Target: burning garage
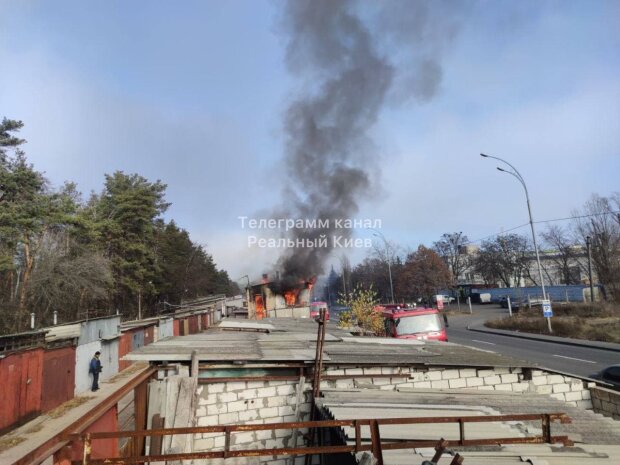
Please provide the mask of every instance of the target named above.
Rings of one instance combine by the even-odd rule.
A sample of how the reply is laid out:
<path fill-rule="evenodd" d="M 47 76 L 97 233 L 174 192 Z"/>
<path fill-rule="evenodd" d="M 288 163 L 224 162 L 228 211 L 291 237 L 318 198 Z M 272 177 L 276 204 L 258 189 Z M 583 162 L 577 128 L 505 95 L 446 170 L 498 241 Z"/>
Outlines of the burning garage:
<path fill-rule="evenodd" d="M 312 299 L 312 291 L 316 278 L 305 279 L 281 279 L 277 273 L 275 280 L 270 280 L 269 275 L 263 274 L 262 279 L 258 282 L 250 285 L 247 289 L 248 319 L 258 319 L 280 317 L 308 318 L 310 314 L 310 303 Z"/>

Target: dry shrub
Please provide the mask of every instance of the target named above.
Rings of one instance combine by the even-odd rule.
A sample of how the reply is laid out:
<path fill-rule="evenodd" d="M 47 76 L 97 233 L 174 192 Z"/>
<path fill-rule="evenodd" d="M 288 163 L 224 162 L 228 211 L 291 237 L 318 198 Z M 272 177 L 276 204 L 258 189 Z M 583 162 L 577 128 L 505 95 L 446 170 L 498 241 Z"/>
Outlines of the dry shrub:
<path fill-rule="evenodd" d="M 364 333 L 379 334 L 383 331 L 383 319 L 381 315 L 373 310 L 378 301 L 376 292 L 371 287 L 367 290 L 360 286 L 356 286 L 353 291 L 345 295 L 341 293 L 339 304 L 350 308 L 350 310 L 340 313 L 339 323 L 339 327 L 345 327 L 358 326 Z"/>
<path fill-rule="evenodd" d="M 581 317 L 553 316 L 552 321 L 553 335 L 556 336 L 606 342 L 620 343 L 620 317 Z M 523 314 L 513 317 L 506 317 L 499 319 L 487 321 L 485 325 L 490 328 L 516 331 L 539 334 L 549 334 L 546 320 L 537 312 L 536 316 L 530 316 Z"/>

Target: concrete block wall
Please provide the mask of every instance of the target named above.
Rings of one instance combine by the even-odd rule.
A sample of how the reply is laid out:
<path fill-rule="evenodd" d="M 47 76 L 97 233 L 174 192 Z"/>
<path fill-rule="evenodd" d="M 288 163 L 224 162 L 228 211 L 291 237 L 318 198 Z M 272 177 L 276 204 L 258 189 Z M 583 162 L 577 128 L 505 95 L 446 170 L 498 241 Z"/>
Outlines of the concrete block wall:
<path fill-rule="evenodd" d="M 515 368 L 437 368 L 397 367 L 330 367 L 326 368 L 325 375 L 339 375 L 345 377 L 334 380 L 322 380 L 321 389 L 349 389 L 372 386 L 384 390 L 395 390 L 399 388 L 438 389 L 468 389 L 544 393 L 572 405 L 588 409 L 593 408 L 588 384 L 579 379 L 538 370 Z M 304 383 L 298 412 L 296 408 L 298 381 L 241 381 L 203 384 L 196 388 L 197 397 L 195 415 L 197 426 L 207 426 L 233 424 L 255 424 L 288 422 L 309 420 L 311 401 L 311 384 Z M 230 450 L 293 447 L 293 430 L 270 430 L 232 433 Z M 265 456 L 208 460 L 194 460 L 195 465 L 250 465 L 268 463 L 275 465 L 294 465 L 290 457 Z M 193 451 L 218 451 L 224 449 L 224 434 L 219 433 L 194 434 Z M 297 437 L 297 446 L 303 446 L 302 436 L 308 431 L 300 430 Z M 295 460 L 295 464 L 304 462 L 302 457 Z M 371 375 L 383 375 L 378 378 Z"/>
<path fill-rule="evenodd" d="M 616 420 L 620 420 L 620 392 L 600 387 L 594 386 L 589 390 L 591 391 L 593 408 L 595 412 L 599 413 L 612 418 Z"/>
<path fill-rule="evenodd" d="M 371 384 L 385 390 L 394 390 L 400 387 L 427 389 L 469 389 L 526 392 L 535 392 L 549 395 L 570 405 L 592 410 L 591 394 L 587 383 L 579 379 L 550 373 L 539 370 L 524 370 L 520 368 L 487 368 L 483 369 L 467 368 L 431 368 L 427 370 L 409 367 L 328 367 L 326 375 L 351 375 L 351 378 L 322 381 L 321 389 L 343 389 L 359 387 Z M 405 377 L 366 377 L 373 374 L 390 375 L 408 375 Z"/>
<path fill-rule="evenodd" d="M 195 414 L 198 426 L 207 426 L 233 424 L 257 424 L 308 421 L 311 405 L 311 384 L 304 383 L 297 411 L 297 393 L 299 385 L 298 381 L 241 381 L 203 384 L 197 388 L 197 405 Z M 232 433 L 230 443 L 230 450 L 249 449 L 263 449 L 293 447 L 293 430 L 283 429 Z M 194 434 L 194 451 L 218 451 L 224 449 L 225 436 L 221 433 Z M 267 456 L 263 457 L 232 458 L 226 459 L 225 465 L 238 464 L 246 465 L 268 462 L 274 464 L 292 463 L 290 457 L 286 463 L 286 457 Z M 195 464 L 224 464 L 223 459 L 206 461 L 194 461 Z M 303 446 L 302 436 L 307 430 L 299 430 L 297 434 L 297 445 Z"/>

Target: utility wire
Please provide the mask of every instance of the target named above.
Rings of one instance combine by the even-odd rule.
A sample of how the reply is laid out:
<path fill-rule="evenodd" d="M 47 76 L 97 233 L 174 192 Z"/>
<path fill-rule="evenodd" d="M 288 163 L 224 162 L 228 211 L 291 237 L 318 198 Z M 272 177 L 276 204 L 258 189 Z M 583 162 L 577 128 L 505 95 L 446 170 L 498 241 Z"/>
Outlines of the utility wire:
<path fill-rule="evenodd" d="M 479 239 L 469 241 L 467 244 L 472 244 L 483 241 L 502 234 L 512 231 L 516 230 L 529 225 L 529 221 L 528 223 L 523 224 L 500 232 L 489 235 Z"/>
<path fill-rule="evenodd" d="M 564 221 L 568 220 L 586 218 L 595 216 L 599 216 L 614 215 L 620 214 L 620 210 L 618 211 L 613 211 L 583 215 L 574 216 L 562 218 L 547 220 L 534 221 L 534 223 L 538 224 L 539 223 L 546 223 L 560 221 Z"/>
<path fill-rule="evenodd" d="M 554 219 L 534 221 L 535 224 L 556 222 L 559 221 L 563 221 L 586 218 L 597 216 L 616 215 L 620 214 L 620 210 L 616 211 L 612 211 L 606 212 L 572 216 L 568 217 Z M 496 233 L 492 234 L 476 240 L 468 241 L 467 244 L 474 244 L 494 237 L 502 234 L 522 228 L 531 224 L 528 222 L 521 225 L 513 227 L 509 229 Z"/>

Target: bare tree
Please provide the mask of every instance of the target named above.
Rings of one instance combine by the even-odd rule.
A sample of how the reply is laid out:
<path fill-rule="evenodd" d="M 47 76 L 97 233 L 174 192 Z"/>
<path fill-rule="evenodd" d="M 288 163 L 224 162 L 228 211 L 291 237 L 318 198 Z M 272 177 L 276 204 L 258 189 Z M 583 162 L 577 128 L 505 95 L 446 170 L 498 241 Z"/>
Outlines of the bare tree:
<path fill-rule="evenodd" d="M 471 260 L 465 252 L 465 247 L 469 242 L 468 237 L 461 232 L 455 232 L 453 233 L 446 233 L 442 235 L 441 239 L 433 244 L 433 248 L 437 253 L 446 263 L 453 277 L 453 283 L 458 283 L 459 278 L 462 274 L 470 269 L 472 265 Z"/>
<path fill-rule="evenodd" d="M 575 212 L 575 216 L 584 216 L 576 220 L 575 229 L 581 240 L 585 243 L 587 237 L 590 236 L 592 246 L 591 251 L 593 265 L 596 271 L 599 281 L 609 293 L 609 297 L 620 302 L 620 214 L 620 192 L 616 192 L 608 197 L 604 197 L 594 194 L 584 205 L 581 210 Z"/>
<path fill-rule="evenodd" d="M 516 234 L 507 234 L 491 240 L 483 241 L 481 248 L 475 260 L 475 270 L 480 273 L 487 284 L 495 284 L 499 282 L 503 283 L 506 287 L 518 286 L 522 277 L 527 276 L 536 284 L 536 282 L 529 274 L 529 265 L 531 254 L 531 249 L 529 245 L 529 241 L 523 236 Z"/>
<path fill-rule="evenodd" d="M 568 230 L 556 225 L 550 225 L 547 230 L 541 233 L 543 241 L 552 251 L 549 255 L 549 259 L 559 268 L 561 276 L 561 284 L 580 284 L 580 279 L 579 273 L 575 274 L 575 266 L 579 267 L 578 259 L 582 252 L 580 247 L 571 236 Z M 547 273 L 550 285 L 553 277 Z"/>
<path fill-rule="evenodd" d="M 95 306 L 107 307 L 108 295 L 112 282 L 109 259 L 103 258 L 102 254 L 92 249 L 76 247 L 65 232 L 49 233 L 41 240 L 37 262 L 32 275 L 31 283 L 28 289 L 27 297 L 30 308 L 38 313 L 38 319 L 44 322 L 51 323 L 51 313 L 56 310 L 61 321 L 69 321 L 79 319 L 88 311 L 92 311 Z M 72 247 L 67 247 L 70 242 Z"/>

